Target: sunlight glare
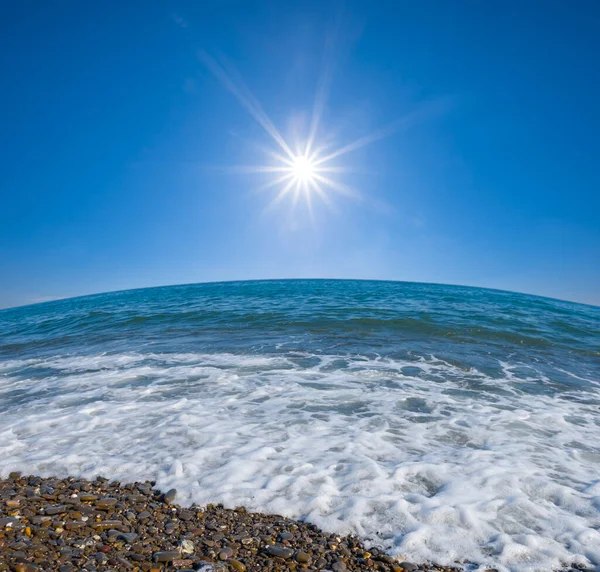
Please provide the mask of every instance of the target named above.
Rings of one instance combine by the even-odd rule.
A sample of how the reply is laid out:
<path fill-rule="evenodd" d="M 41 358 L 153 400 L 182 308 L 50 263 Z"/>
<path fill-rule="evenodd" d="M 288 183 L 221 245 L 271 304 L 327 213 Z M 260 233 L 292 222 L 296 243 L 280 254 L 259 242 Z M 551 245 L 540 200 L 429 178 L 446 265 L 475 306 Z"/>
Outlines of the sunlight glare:
<path fill-rule="evenodd" d="M 291 168 L 293 174 L 296 180 L 300 182 L 308 183 L 313 181 L 315 177 L 315 165 L 309 158 L 303 155 L 299 155 L 294 158 L 293 165 Z"/>
<path fill-rule="evenodd" d="M 237 71 L 230 63 L 223 60 L 217 61 L 205 52 L 201 52 L 200 58 L 209 70 L 240 103 L 272 139 L 278 145 L 279 150 L 263 149 L 272 161 L 266 164 L 251 166 L 241 166 L 236 169 L 244 172 L 267 173 L 276 175 L 272 180 L 263 185 L 260 189 L 278 188 L 278 193 L 266 208 L 268 209 L 279 203 L 286 196 L 291 196 L 294 206 L 300 195 L 304 195 L 312 219 L 312 195 L 318 197 L 331 209 L 332 205 L 329 195 L 334 192 L 356 200 L 362 200 L 361 194 L 340 180 L 340 176 L 351 170 L 346 166 L 332 163 L 343 156 L 389 136 L 428 116 L 439 107 L 445 107 L 436 101 L 429 105 L 424 105 L 415 111 L 374 132 L 334 149 L 317 145 L 319 129 L 331 80 L 331 68 L 330 63 L 324 66 L 323 75 L 319 83 L 307 138 L 302 146 L 298 145 L 296 153 L 292 152 L 292 147 L 275 126 L 257 99 L 246 85 Z"/>

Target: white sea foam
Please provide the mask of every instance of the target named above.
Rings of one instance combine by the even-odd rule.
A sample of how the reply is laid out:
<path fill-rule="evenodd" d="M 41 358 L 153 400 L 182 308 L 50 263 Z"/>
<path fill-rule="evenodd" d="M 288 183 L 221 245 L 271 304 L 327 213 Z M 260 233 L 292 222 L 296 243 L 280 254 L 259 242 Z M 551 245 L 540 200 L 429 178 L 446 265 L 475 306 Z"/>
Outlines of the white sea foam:
<path fill-rule="evenodd" d="M 183 503 L 219 502 L 306 519 L 328 530 L 357 534 L 408 559 L 444 563 L 465 560 L 503 570 L 526 571 L 546 570 L 576 561 L 600 567 L 600 424 L 597 395 L 525 395 L 518 384 L 550 382 L 534 370 L 508 363 L 501 364 L 505 379 L 492 379 L 475 370 L 465 371 L 434 357 L 408 362 L 341 356 L 290 355 L 278 357 L 225 354 L 107 355 L 7 361 L 0 363 L 0 469 L 4 477 L 11 469 L 46 475 L 106 476 L 120 480 L 155 479 L 160 489 L 176 488 Z"/>

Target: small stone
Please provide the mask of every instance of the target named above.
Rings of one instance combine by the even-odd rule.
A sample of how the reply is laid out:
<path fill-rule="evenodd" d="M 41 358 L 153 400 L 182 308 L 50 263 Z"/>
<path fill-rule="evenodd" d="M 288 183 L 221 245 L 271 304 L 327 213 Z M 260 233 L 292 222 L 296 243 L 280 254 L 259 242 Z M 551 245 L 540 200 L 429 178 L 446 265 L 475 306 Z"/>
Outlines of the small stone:
<path fill-rule="evenodd" d="M 140 521 L 142 521 L 146 520 L 152 516 L 150 512 L 146 511 L 143 511 L 137 515 L 137 519 Z"/>
<path fill-rule="evenodd" d="M 241 562 L 237 560 L 230 560 L 229 563 L 230 567 L 234 569 L 235 571 L 240 572 L 246 572 L 247 568 L 246 565 Z"/>
<path fill-rule="evenodd" d="M 386 564 L 391 565 L 395 564 L 396 561 L 388 555 L 384 553 L 381 553 L 374 557 L 375 560 L 386 563 Z"/>
<path fill-rule="evenodd" d="M 291 549 L 276 545 L 266 547 L 266 553 L 273 557 L 277 557 L 285 559 L 289 559 L 293 555 L 293 551 Z"/>
<path fill-rule="evenodd" d="M 334 562 L 331 567 L 332 571 L 336 572 L 340 572 L 348 570 L 347 569 L 345 562 L 342 560 L 337 560 L 339 561 Z"/>
<path fill-rule="evenodd" d="M 179 544 L 180 550 L 183 554 L 193 554 L 195 550 L 195 547 L 193 542 L 187 539 L 183 539 Z"/>
<path fill-rule="evenodd" d="M 226 560 L 232 557 L 233 555 L 233 550 L 229 547 L 224 547 L 219 553 L 219 559 L 222 560 Z"/>
<path fill-rule="evenodd" d="M 116 498 L 110 498 L 106 497 L 108 498 L 102 498 L 95 501 L 95 507 L 98 509 L 103 510 L 107 510 L 115 506 L 118 502 Z"/>
<path fill-rule="evenodd" d="M 4 527 L 8 528 L 13 526 L 14 523 L 18 521 L 18 519 L 14 517 L 6 517 L 4 518 L 0 518 L 0 528 L 4 528 Z"/>
<path fill-rule="evenodd" d="M 295 560 L 299 563 L 304 564 L 310 564 L 312 559 L 311 558 L 310 554 L 306 553 L 308 552 L 298 551 L 295 556 Z"/>
<path fill-rule="evenodd" d="M 19 471 L 14 471 L 9 473 L 9 479 L 14 480 L 18 480 L 21 476 L 22 473 Z"/>
<path fill-rule="evenodd" d="M 43 522 L 48 522 L 52 520 L 50 516 L 45 516 L 37 515 L 30 518 L 31 523 L 35 525 L 39 525 L 45 523 Z"/>
<path fill-rule="evenodd" d="M 138 538 L 138 534 L 136 533 L 119 533 L 117 537 L 117 539 L 119 539 L 123 540 L 128 544 L 132 544 Z"/>
<path fill-rule="evenodd" d="M 93 529 L 100 530 L 108 530 L 122 525 L 122 522 L 118 520 L 106 520 L 108 521 L 103 521 L 94 523 L 91 525 Z"/>
<path fill-rule="evenodd" d="M 418 566 L 412 563 L 408 562 L 401 562 L 400 565 L 402 568 L 404 572 L 413 572 L 418 570 Z"/>
<path fill-rule="evenodd" d="M 161 552 L 157 552 L 153 554 L 153 560 L 156 562 L 170 562 L 177 559 L 180 559 L 180 551 L 163 551 Z"/>
<path fill-rule="evenodd" d="M 45 509 L 45 514 L 48 515 L 55 515 L 64 513 L 68 510 L 66 505 L 59 505 L 57 506 L 47 506 Z"/>
<path fill-rule="evenodd" d="M 131 569 L 135 567 L 133 564 L 126 559 L 120 556 L 119 556 L 115 558 L 115 565 L 120 565 L 125 568 L 127 569 Z"/>
<path fill-rule="evenodd" d="M 172 504 L 174 501 L 177 495 L 177 490 L 173 488 L 168 491 L 164 495 L 163 499 L 166 504 Z"/>

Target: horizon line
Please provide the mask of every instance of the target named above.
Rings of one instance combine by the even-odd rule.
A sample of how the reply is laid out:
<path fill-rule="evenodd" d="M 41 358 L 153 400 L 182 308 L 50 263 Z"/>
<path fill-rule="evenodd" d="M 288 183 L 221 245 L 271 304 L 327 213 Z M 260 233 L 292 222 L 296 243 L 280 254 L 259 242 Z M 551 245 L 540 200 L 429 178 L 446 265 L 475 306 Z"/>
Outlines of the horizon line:
<path fill-rule="evenodd" d="M 225 280 L 211 280 L 195 282 L 136 287 L 81 294 L 72 296 L 58 297 L 41 301 L 0 308 L 0 313 L 7 311 L 58 302 L 104 295 L 156 289 L 222 284 L 230 284 L 248 282 L 272 282 L 295 281 L 330 281 L 363 282 L 375 282 L 439 286 L 487 290 L 495 292 L 528 296 L 565 303 L 586 306 L 594 308 L 600 308 L 600 303 L 596 304 L 587 302 L 581 302 L 526 292 L 483 286 L 477 286 L 466 284 L 452 284 L 440 282 L 429 282 L 405 280 L 361 278 L 331 278 L 327 277 L 315 278 L 290 278 L 235 279 Z"/>

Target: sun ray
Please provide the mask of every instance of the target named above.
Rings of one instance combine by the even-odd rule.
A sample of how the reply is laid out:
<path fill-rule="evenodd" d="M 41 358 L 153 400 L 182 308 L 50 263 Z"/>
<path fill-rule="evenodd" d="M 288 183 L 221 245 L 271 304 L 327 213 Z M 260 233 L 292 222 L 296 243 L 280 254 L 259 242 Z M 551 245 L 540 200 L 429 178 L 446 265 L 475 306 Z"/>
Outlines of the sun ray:
<path fill-rule="evenodd" d="M 397 131 L 401 126 L 402 121 L 397 121 L 369 135 L 364 136 L 338 149 L 327 155 L 318 158 L 315 162 L 316 166 L 318 166 L 333 159 L 337 158 L 349 152 L 354 151 L 391 135 Z"/>
<path fill-rule="evenodd" d="M 223 169 L 233 172 L 242 173 L 290 173 L 292 166 L 281 166 L 241 165 L 233 166 L 223 167 Z"/>
<path fill-rule="evenodd" d="M 314 216 L 312 204 L 312 197 L 311 193 L 309 189 L 309 181 L 304 181 L 303 184 L 303 189 L 307 205 L 307 207 L 311 221 L 314 225 Z"/>
<path fill-rule="evenodd" d="M 310 182 L 312 187 L 324 203 L 331 209 L 333 205 L 330 199 L 317 182 L 313 180 L 313 181 Z"/>
<path fill-rule="evenodd" d="M 249 139 L 242 137 L 238 133 L 234 132 L 230 132 L 231 135 L 248 145 L 258 150 L 262 153 L 266 155 L 271 157 L 277 161 L 287 164 L 291 166 L 293 163 L 291 158 L 285 156 L 272 149 L 265 145 Z"/>
<path fill-rule="evenodd" d="M 399 131 L 407 128 L 416 122 L 428 116 L 433 113 L 437 113 L 447 107 L 448 103 L 446 99 L 440 99 L 424 104 L 416 110 L 368 135 L 361 137 L 329 154 L 318 158 L 315 162 L 315 167 L 348 153 L 354 151 L 397 133 Z"/>
<path fill-rule="evenodd" d="M 306 142 L 304 153 L 309 156 L 316 138 L 320 123 L 328 97 L 333 73 L 332 70 L 333 67 L 332 62 L 333 57 L 332 52 L 333 41 L 330 38 L 327 48 L 327 53 L 324 59 L 324 63 L 316 93 L 308 136 Z"/>
<path fill-rule="evenodd" d="M 223 85 L 237 98 L 240 103 L 263 128 L 278 144 L 290 158 L 294 159 L 294 154 L 259 103 L 236 71 L 232 72 L 237 76 L 238 84 L 233 80 L 231 72 L 234 68 L 230 65 L 230 73 L 228 74 L 227 69 L 205 52 L 201 51 L 199 55 L 204 64 Z"/>
<path fill-rule="evenodd" d="M 335 59 L 335 48 L 337 41 L 340 28 L 342 24 L 342 13 L 339 11 L 332 31 L 326 38 L 324 57 L 323 57 L 320 75 L 315 96 L 312 115 L 311 122 L 305 147 L 305 155 L 309 156 L 316 138 L 320 124 L 330 92 L 332 83 Z"/>
<path fill-rule="evenodd" d="M 300 193 L 300 184 L 297 180 L 295 185 L 294 190 L 292 201 L 292 206 L 295 208 L 297 205 Z"/>
<path fill-rule="evenodd" d="M 291 179 L 293 179 L 294 175 L 290 173 L 288 173 L 278 178 L 268 182 L 254 190 L 257 192 L 261 192 L 277 186 Z"/>
<path fill-rule="evenodd" d="M 265 209 L 265 211 L 271 210 L 274 206 L 282 200 L 285 195 L 289 192 L 296 181 L 292 178 L 280 191 L 273 200 L 269 203 Z"/>
<path fill-rule="evenodd" d="M 314 178 L 330 188 L 340 193 L 355 199 L 360 199 L 361 197 L 359 193 L 350 187 L 339 182 L 333 180 L 318 173 L 315 173 Z"/>

